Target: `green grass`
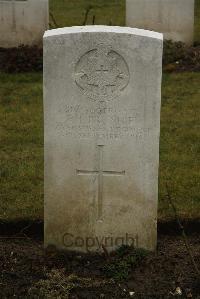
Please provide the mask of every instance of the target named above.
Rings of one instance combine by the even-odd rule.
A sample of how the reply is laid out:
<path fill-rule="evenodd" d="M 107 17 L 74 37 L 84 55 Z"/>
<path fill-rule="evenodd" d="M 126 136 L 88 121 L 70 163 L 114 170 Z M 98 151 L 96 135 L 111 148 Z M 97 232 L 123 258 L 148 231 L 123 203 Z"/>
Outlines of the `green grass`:
<path fill-rule="evenodd" d="M 107 25 L 125 26 L 125 0 L 50 0 L 50 10 L 54 17 L 59 28 L 60 27 L 80 25 L 83 25 L 85 18 L 86 11 L 89 7 L 91 8 L 89 12 L 87 20 L 87 24 L 89 25 L 93 24 L 93 17 L 95 14 L 95 23 L 96 25 L 100 24 Z M 196 43 L 200 43 L 200 0 L 195 0 L 195 30 L 194 39 Z M 53 26 L 53 20 L 50 17 L 50 21 Z"/>
<path fill-rule="evenodd" d="M 161 129 L 160 152 L 160 182 L 159 187 L 160 195 L 159 216 L 163 219 L 171 217 L 171 210 L 167 204 L 161 200 L 166 197 L 166 183 L 168 185 L 173 197 L 175 198 L 175 203 L 182 218 L 197 218 L 200 214 L 200 127 L 200 117 L 199 113 L 200 109 L 200 90 L 199 86 L 200 78 L 200 73 L 182 73 L 178 74 L 164 75 L 163 86 L 162 106 L 161 117 Z"/>
<path fill-rule="evenodd" d="M 16 75 L 0 74 L 0 117 L 1 121 L 0 132 L 0 179 L 0 219 L 29 218 L 39 218 L 43 217 L 43 136 L 42 103 L 42 74 L 24 74 Z"/>
<path fill-rule="evenodd" d="M 50 11 L 53 15 L 55 19 L 57 24 L 59 27 L 83 25 L 84 23 L 86 12 L 89 7 L 90 9 L 88 14 L 87 23 L 85 23 L 89 25 L 93 24 L 93 16 L 95 16 L 95 24 L 97 25 L 101 24 L 108 25 L 112 24 L 113 25 L 123 26 L 125 23 L 125 0 L 64 0 L 66 1 L 60 0 L 50 0 Z M 53 23 L 51 18 L 50 17 L 51 23 Z"/>
<path fill-rule="evenodd" d="M 43 218 L 43 123 L 42 100 L 42 78 L 41 74 L 18 74 L 16 75 L 0 74 L 0 116 L 1 122 L 0 141 L 0 158 L 1 156 L 0 169 L 1 176 L 0 185 L 0 194 L 1 198 L 0 207 L 0 219 L 10 220 L 27 218 L 30 219 Z M 200 209 L 200 118 L 199 114 L 200 108 L 200 91 L 199 87 L 200 77 L 200 73 L 182 73 L 164 75 L 163 82 L 163 92 L 162 103 L 161 126 L 160 165 L 159 194 L 159 219 L 167 219 L 173 216 L 166 202 L 162 200 L 166 195 L 166 181 L 168 184 L 174 197 L 180 215 L 184 218 L 198 218 Z"/>

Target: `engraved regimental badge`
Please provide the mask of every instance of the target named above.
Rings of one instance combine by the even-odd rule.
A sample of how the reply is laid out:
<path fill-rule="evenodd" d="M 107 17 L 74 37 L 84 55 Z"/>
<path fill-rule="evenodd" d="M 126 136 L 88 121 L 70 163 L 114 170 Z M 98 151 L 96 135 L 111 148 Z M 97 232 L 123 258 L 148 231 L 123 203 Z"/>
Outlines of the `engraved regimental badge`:
<path fill-rule="evenodd" d="M 102 45 L 98 45 L 95 49 L 92 49 L 84 54 L 79 60 L 76 65 L 75 70 L 75 81 L 80 90 L 87 96 L 95 100 L 100 98 L 107 99 L 111 99 L 116 96 L 125 89 L 129 82 L 129 71 L 128 66 L 124 58 L 110 47 Z"/>

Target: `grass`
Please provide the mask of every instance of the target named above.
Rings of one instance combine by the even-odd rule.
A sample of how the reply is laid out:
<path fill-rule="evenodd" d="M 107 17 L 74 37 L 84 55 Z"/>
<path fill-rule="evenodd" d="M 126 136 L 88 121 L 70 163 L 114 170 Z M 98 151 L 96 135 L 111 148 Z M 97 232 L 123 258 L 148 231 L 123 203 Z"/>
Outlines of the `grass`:
<path fill-rule="evenodd" d="M 171 218 L 171 210 L 166 202 L 162 201 L 166 196 L 166 183 L 169 185 L 172 195 L 175 199 L 174 201 L 182 218 L 198 218 L 200 211 L 200 124 L 200 118 L 199 114 L 200 108 L 200 91 L 199 87 L 200 77 L 200 73 L 181 73 L 177 74 L 164 75 L 163 86 L 162 106 L 161 117 L 161 129 L 160 152 L 160 179 L 159 190 L 160 194 L 159 217 L 162 219 Z"/>
<path fill-rule="evenodd" d="M 0 204 L 0 219 L 40 218 L 43 217 L 43 135 L 42 104 L 42 74 L 24 74 L 16 75 L 0 74 L 0 120 L 1 118 L 0 143 L 0 195 L 1 199 Z"/>
<path fill-rule="evenodd" d="M 0 185 L 0 194 L 1 198 L 0 207 L 0 219 L 8 220 L 25 219 L 43 219 L 43 122 L 42 99 L 42 75 L 39 73 L 31 73 L 29 74 L 0 74 L 0 116 L 1 122 L 0 141 L 0 158 L 1 156 L 0 169 L 1 178 Z M 178 74 L 165 74 L 163 80 L 163 91 L 161 121 L 160 169 L 159 194 L 159 218 L 163 220 L 168 219 L 172 217 L 171 211 L 167 203 L 163 200 L 166 196 L 166 183 L 167 181 L 175 199 L 175 203 L 182 218 L 195 218 L 199 217 L 200 203 L 200 120 L 199 114 L 200 108 L 200 104 L 199 100 L 200 94 L 199 84 L 200 80 L 200 73 L 182 73 Z"/>
<path fill-rule="evenodd" d="M 123 0 L 64 0 L 66 1 L 60 0 L 50 0 L 50 11 L 53 15 L 55 19 L 57 24 L 59 27 L 83 25 L 85 20 L 86 11 L 89 9 L 88 17 L 86 24 L 89 25 L 93 24 L 93 16 L 95 16 L 95 24 L 114 25 L 123 26 L 125 23 L 125 1 Z M 52 18 L 51 21 L 52 24 Z"/>

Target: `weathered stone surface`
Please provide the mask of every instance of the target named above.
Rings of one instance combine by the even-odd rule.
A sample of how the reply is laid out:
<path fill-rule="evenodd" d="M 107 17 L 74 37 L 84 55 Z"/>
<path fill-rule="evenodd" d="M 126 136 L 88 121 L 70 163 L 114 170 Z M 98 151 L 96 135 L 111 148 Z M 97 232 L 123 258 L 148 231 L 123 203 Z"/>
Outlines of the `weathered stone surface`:
<path fill-rule="evenodd" d="M 26 45 L 42 45 L 42 38 L 45 31 L 48 27 L 49 17 L 48 4 L 48 0 L 0 0 L 0 47 L 6 47 L 4 48 L 15 47 L 23 44 Z"/>
<path fill-rule="evenodd" d="M 44 104 L 45 126 L 45 246 L 53 245 L 59 248 L 78 251 L 97 250 L 104 244 L 109 251 L 115 248 L 123 242 L 129 244 L 153 250 L 156 246 L 156 239 L 159 145 L 161 86 L 162 60 L 162 34 L 136 29 L 106 26 L 87 26 L 81 27 L 64 28 L 45 32 L 44 40 Z"/>
<path fill-rule="evenodd" d="M 189 45 L 193 43 L 194 21 L 194 0 L 126 0 L 126 25 L 131 27 L 135 27 L 145 29 L 152 30 L 163 33 L 165 39 L 170 39 L 174 41 L 181 41 Z"/>

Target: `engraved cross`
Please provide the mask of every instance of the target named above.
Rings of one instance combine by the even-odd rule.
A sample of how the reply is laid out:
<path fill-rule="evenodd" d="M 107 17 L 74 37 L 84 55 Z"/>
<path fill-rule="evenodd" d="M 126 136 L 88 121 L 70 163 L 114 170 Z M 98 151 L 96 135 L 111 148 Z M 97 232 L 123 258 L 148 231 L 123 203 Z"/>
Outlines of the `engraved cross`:
<path fill-rule="evenodd" d="M 107 171 L 103 170 L 103 149 L 104 145 L 98 145 L 98 169 L 96 170 L 76 170 L 78 176 L 79 175 L 94 175 L 98 176 L 98 220 L 101 220 L 102 218 L 103 200 L 103 177 L 106 176 L 121 176 L 125 175 L 125 171 Z"/>
<path fill-rule="evenodd" d="M 106 69 L 102 64 L 99 69 L 96 70 L 96 72 L 99 72 L 103 74 L 110 71 L 107 69 Z"/>
<path fill-rule="evenodd" d="M 94 82 L 93 80 L 92 84 L 88 84 L 91 85 L 98 86 L 99 90 L 103 93 L 107 92 L 106 91 L 106 88 L 109 87 L 115 86 L 116 84 L 115 79 L 116 81 L 116 74 L 114 73 L 108 68 L 103 65 L 99 65 L 101 66 L 95 70 L 92 77 L 93 77 Z"/>

